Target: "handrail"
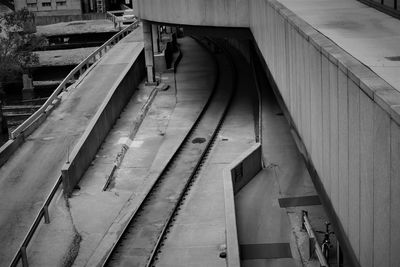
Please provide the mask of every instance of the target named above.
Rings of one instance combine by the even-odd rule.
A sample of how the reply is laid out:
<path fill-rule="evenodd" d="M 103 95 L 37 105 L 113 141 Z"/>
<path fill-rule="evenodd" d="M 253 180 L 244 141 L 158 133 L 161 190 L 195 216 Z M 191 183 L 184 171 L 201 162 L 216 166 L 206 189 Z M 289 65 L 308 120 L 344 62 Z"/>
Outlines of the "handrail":
<path fill-rule="evenodd" d="M 136 21 L 128 26 L 124 29 L 116 34 L 107 41 L 93 52 L 84 60 L 73 69 L 64 79 L 51 95 L 42 106 L 33 114 L 14 130 L 10 135 L 11 139 L 14 139 L 24 131 L 42 114 L 47 112 L 49 107 L 55 100 L 59 99 L 58 94 L 66 89 L 66 85 L 70 80 L 74 80 L 76 74 L 78 73 L 78 78 L 80 77 L 89 69 L 90 63 L 94 63 L 103 56 L 103 49 L 105 54 L 109 48 L 108 47 L 109 45 L 111 49 L 111 47 L 118 42 L 129 33 L 138 27 L 139 21 Z M 97 60 L 97 55 L 99 57 Z"/>
<path fill-rule="evenodd" d="M 122 20 L 120 17 L 115 15 L 116 14 L 120 14 L 120 12 L 122 16 L 123 12 L 124 11 L 107 11 L 106 14 L 106 18 L 113 22 L 114 26 L 115 29 L 118 23 L 120 27 L 120 24 Z"/>
<path fill-rule="evenodd" d="M 325 267 L 329 267 L 328 263 L 323 254 L 320 246 L 318 242 L 315 234 L 309 221 L 307 212 L 303 211 L 302 214 L 303 225 L 305 228 L 308 234 L 311 239 L 314 239 L 315 242 L 314 243 L 316 253 L 321 266 Z"/>
<path fill-rule="evenodd" d="M 72 77 L 79 72 L 80 77 L 84 73 L 82 70 L 83 66 L 86 66 L 86 70 L 88 69 L 87 65 L 91 59 L 96 59 L 97 54 L 100 55 L 99 59 L 101 58 L 103 49 L 107 52 L 107 45 L 113 45 L 115 40 L 117 40 L 116 43 L 124 37 L 130 32 L 137 28 L 139 23 L 140 22 L 136 21 L 123 30 L 116 34 L 100 47 L 92 53 L 83 61 L 69 73 L 69 74 L 57 88 L 41 108 L 30 117 L 22 124 L 20 126 L 24 125 L 25 128 L 16 132 L 19 127 L 11 134 L 19 134 L 32 122 L 42 113 L 57 96 L 59 92 L 65 89 L 65 85 L 69 80 Z M 50 223 L 50 220 L 48 208 L 62 182 L 62 176 L 60 175 L 37 215 L 29 230 L 15 255 L 12 260 L 10 264 L 11 267 L 17 266 L 19 261 L 22 260 L 22 267 L 28 267 L 27 247 L 32 238 L 40 223 L 43 218 L 46 224 Z M 43 110 L 40 112 L 38 111 Z"/>
<path fill-rule="evenodd" d="M 62 176 L 60 175 L 57 181 L 53 187 L 50 193 L 47 197 L 45 202 L 39 211 L 34 221 L 24 239 L 19 249 L 16 253 L 10 265 L 12 267 L 17 266 L 18 262 L 22 259 L 22 267 L 28 266 L 28 262 L 26 249 L 40 223 L 40 221 L 44 218 L 46 224 L 50 223 L 49 213 L 48 208 L 50 204 L 61 184 L 62 180 Z"/>

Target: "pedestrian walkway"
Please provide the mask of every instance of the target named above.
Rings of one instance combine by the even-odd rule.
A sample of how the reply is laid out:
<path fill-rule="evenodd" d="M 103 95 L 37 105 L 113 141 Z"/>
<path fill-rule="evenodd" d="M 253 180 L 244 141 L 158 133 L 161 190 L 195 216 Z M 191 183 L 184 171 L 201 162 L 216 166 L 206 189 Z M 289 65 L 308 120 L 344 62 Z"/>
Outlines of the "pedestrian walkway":
<path fill-rule="evenodd" d="M 60 104 L 36 131 L 32 133 L 22 145 L 0 169 L 0 265 L 8 264 L 19 246 L 47 196 L 60 175 L 62 166 L 67 159 L 67 150 L 71 151 L 73 147 L 84 131 L 92 118 L 119 76 L 124 74 L 124 69 L 134 60 L 143 49 L 142 36 L 142 29 L 139 28 L 126 37 L 107 53 L 76 87 L 74 86 L 63 96 Z"/>
<path fill-rule="evenodd" d="M 347 52 L 367 66 L 396 89 L 400 92 L 400 20 L 390 16 L 355 0 L 279 0 L 285 6 L 320 32 L 329 38 Z"/>
<path fill-rule="evenodd" d="M 179 145 L 201 111 L 212 91 L 216 78 L 216 71 L 214 63 L 209 53 L 191 38 L 179 39 L 183 56 L 178 68 L 175 81 L 173 72 L 163 73 L 161 77 L 162 81 L 170 86 L 168 90 L 158 92 L 140 126 L 136 133 L 132 135 L 132 130 L 138 122 L 135 118 L 141 117 L 142 109 L 137 106 L 142 106 L 149 94 L 148 89 L 142 85 L 140 91 L 148 92 L 136 95 L 126 108 L 104 142 L 95 159 L 83 177 L 79 185 L 80 189 L 74 192 L 66 205 L 63 199 L 59 200 L 55 209 L 54 220 L 62 223 L 43 226 L 29 256 L 36 266 L 53 266 L 71 263 L 75 266 L 97 266 L 118 237 L 118 233 L 123 229 L 131 213 L 135 211 L 147 187 L 154 182 Z M 102 191 L 110 172 L 111 168 L 121 149 L 123 144 L 129 144 L 126 153 L 109 186 L 106 191 Z M 132 138 L 132 142 L 126 142 L 127 138 Z M 53 255 L 46 253 L 51 249 Z"/>

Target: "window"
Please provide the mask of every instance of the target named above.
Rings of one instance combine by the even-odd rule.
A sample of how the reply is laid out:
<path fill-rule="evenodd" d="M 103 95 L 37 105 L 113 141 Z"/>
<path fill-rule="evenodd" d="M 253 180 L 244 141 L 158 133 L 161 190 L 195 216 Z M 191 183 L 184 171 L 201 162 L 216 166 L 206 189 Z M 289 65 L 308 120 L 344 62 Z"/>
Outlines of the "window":
<path fill-rule="evenodd" d="M 44 7 L 51 7 L 51 2 L 43 2 L 42 5 Z"/>
<path fill-rule="evenodd" d="M 37 8 L 37 4 L 35 3 L 27 3 L 27 7 L 30 8 Z"/>
<path fill-rule="evenodd" d="M 56 2 L 56 6 L 58 7 L 59 6 L 66 6 L 66 2 Z"/>

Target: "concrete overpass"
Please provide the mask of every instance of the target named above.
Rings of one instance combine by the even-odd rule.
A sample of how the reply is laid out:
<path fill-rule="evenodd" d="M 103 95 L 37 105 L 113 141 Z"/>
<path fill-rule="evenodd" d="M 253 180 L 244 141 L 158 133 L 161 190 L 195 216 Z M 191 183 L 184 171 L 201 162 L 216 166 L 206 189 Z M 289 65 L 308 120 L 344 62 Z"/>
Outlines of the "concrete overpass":
<path fill-rule="evenodd" d="M 157 52 L 156 38 L 160 25 L 182 27 L 185 32 L 222 38 L 242 53 L 248 64 L 268 77 L 287 120 L 297 145 L 303 156 L 312 180 L 333 224 L 349 266 L 396 266 L 400 259 L 399 253 L 400 231 L 397 226 L 400 221 L 399 175 L 400 106 L 399 21 L 364 5 L 354 1 L 303 0 L 299 1 L 283 0 L 192 0 L 137 0 L 135 4 L 143 21 L 144 43 L 147 71 L 147 81 L 151 84 L 155 81 L 154 66 L 158 64 L 153 51 Z M 71 98 L 51 118 L 46 120 L 43 128 L 27 138 L 24 143 L 2 167 L 0 176 L 6 192 L 11 183 L 21 189 L 22 196 L 28 182 L 32 184 L 32 193 L 25 195 L 26 202 L 13 198 L 12 192 L 3 195 L 5 200 L 15 199 L 15 205 L 6 205 L 1 214 L 23 214 L 5 223 L 10 231 L 26 231 L 32 218 L 61 169 L 64 173 L 64 191 L 71 194 L 80 178 L 91 164 L 92 158 L 81 157 L 86 154 L 95 155 L 107 131 L 102 130 L 103 124 L 92 123 L 92 118 L 98 118 L 110 129 L 119 113 L 105 104 L 100 106 L 106 113 L 96 112 L 102 100 L 107 98 L 112 106 L 126 96 L 110 84 L 109 74 L 119 77 L 119 71 L 134 62 L 128 60 L 128 54 L 139 54 L 141 46 L 130 47 L 129 43 L 137 44 L 142 38 L 133 36 L 122 44 L 124 54 L 114 50 L 107 63 L 103 61 L 102 72 L 97 70 L 91 73 L 84 85 L 90 88 L 73 94 L 85 93 L 91 108 L 87 112 L 75 107 L 78 97 Z M 79 130 L 68 128 L 64 135 L 73 136 L 72 141 L 64 140 L 80 148 L 72 151 L 70 162 L 61 167 L 68 152 L 61 151 L 65 144 L 51 136 L 46 125 L 53 124 L 62 117 L 64 112 L 75 114 L 68 121 L 79 120 Z M 282 146 L 264 154 L 266 163 L 273 168 L 278 153 L 288 147 Z M 301 167 L 290 169 L 295 182 L 298 173 L 300 183 L 306 184 L 307 177 Z M 38 151 L 37 146 L 53 165 L 44 167 L 42 158 L 28 159 Z M 102 95 L 92 93 L 90 84 L 101 84 Z M 44 182 L 37 168 L 44 169 L 52 179 Z M 265 116 L 260 124 L 275 123 L 271 117 Z M 115 99 L 108 92 L 110 86 L 121 97 Z M 30 162 L 20 172 L 15 165 L 22 162 Z M 86 258 L 80 256 L 76 265 L 85 265 Z M 96 258 L 98 250 L 90 258 L 102 259 L 103 254 Z M 95 141 L 81 142 L 82 136 Z M 271 133 L 275 138 L 283 134 L 278 132 Z M 52 143 L 48 149 L 41 143 Z M 85 190 L 85 194 L 92 194 L 90 188 Z M 290 153 L 296 154 L 295 149 L 290 147 Z M 261 89 L 267 91 L 267 87 L 261 84 Z M 93 100 L 89 94 L 99 96 Z M 34 179 L 26 180 L 34 173 Z M 20 227 L 12 227 L 16 221 Z M 6 239 L 9 231 L 3 233 Z M 227 217 L 226 224 L 232 221 Z"/>
<path fill-rule="evenodd" d="M 400 232 L 397 226 L 400 220 L 399 176 L 400 100 L 400 65 L 398 61 L 400 32 L 398 28 L 400 24 L 397 20 L 355 1 L 339 1 L 241 0 L 188 1 L 168 0 L 137 0 L 138 16 L 150 23 L 169 23 L 183 26 L 201 26 L 247 28 L 253 35 L 252 43 L 264 63 L 264 70 L 274 85 L 275 91 L 280 98 L 306 161 L 325 204 L 331 211 L 331 216 L 341 233 L 341 242 L 351 254 L 351 264 L 365 266 L 393 266 L 399 263 L 399 252 Z M 249 50 L 246 42 L 229 40 L 247 55 Z"/>

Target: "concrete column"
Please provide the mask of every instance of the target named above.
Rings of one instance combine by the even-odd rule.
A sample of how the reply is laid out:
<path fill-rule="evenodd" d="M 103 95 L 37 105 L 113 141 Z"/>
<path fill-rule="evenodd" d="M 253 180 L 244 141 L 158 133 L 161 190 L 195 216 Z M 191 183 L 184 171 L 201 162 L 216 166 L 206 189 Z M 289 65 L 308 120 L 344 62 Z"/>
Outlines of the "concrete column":
<path fill-rule="evenodd" d="M 152 24 L 152 33 L 153 49 L 154 53 L 158 53 L 160 52 L 159 37 L 159 26 L 155 24 Z"/>
<path fill-rule="evenodd" d="M 144 44 L 145 59 L 147 76 L 147 84 L 154 84 L 156 83 L 155 79 L 154 70 L 154 54 L 153 50 L 152 31 L 152 26 L 149 22 L 145 21 L 143 23 Z"/>
<path fill-rule="evenodd" d="M 8 135 L 8 128 L 6 118 L 4 116 L 2 112 L 2 106 L 3 104 L 1 98 L 0 100 L 0 135 Z"/>
<path fill-rule="evenodd" d="M 171 27 L 171 33 L 175 33 L 176 35 L 177 31 L 177 27 Z"/>
<path fill-rule="evenodd" d="M 32 77 L 31 79 L 28 74 L 23 74 L 22 79 L 23 77 L 23 88 L 22 93 L 23 95 L 23 99 L 32 99 L 34 94 L 33 89 Z"/>

